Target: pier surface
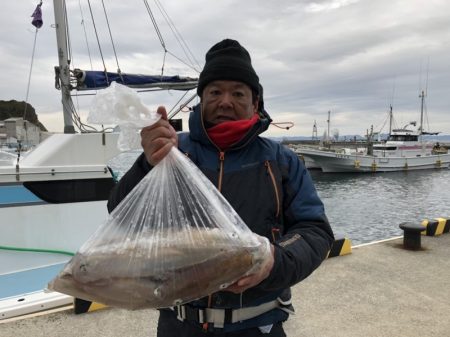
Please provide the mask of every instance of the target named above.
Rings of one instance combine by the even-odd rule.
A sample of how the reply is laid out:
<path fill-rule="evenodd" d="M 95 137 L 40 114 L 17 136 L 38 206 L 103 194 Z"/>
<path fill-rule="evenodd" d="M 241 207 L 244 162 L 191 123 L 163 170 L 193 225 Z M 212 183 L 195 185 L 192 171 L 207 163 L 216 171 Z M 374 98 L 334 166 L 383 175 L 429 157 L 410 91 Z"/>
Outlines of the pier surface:
<path fill-rule="evenodd" d="M 291 337 L 415 337 L 446 337 L 450 336 L 450 247 L 450 232 L 437 237 L 422 237 L 422 251 L 410 251 L 402 249 L 402 238 L 356 247 L 350 255 L 329 258 L 308 278 L 293 288 L 293 297 L 296 313 L 284 324 L 287 335 Z M 14 319 L 0 323 L 0 337 L 45 337 L 113 336 L 124 337 L 156 336 L 156 324 L 158 315 L 156 310 L 129 311 L 116 309 L 104 309 L 80 315 L 73 314 L 72 310 L 63 310 L 58 312 L 35 315 L 22 319 Z"/>

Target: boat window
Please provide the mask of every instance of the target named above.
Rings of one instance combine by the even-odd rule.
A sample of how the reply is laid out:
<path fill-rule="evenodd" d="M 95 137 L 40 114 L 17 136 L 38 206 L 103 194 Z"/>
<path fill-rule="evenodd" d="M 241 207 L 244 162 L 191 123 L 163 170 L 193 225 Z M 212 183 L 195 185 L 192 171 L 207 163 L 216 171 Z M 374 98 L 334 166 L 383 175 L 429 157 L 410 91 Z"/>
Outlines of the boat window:
<path fill-rule="evenodd" d="M 113 178 L 99 178 L 97 179 L 60 180 L 58 181 L 36 181 L 24 182 L 23 185 L 41 199 L 49 203 L 62 203 L 79 202 L 107 200 L 110 192 L 114 184 Z"/>
<path fill-rule="evenodd" d="M 385 151 L 393 151 L 397 150 L 397 147 L 395 146 L 378 146 L 374 147 L 374 150 Z"/>
<path fill-rule="evenodd" d="M 418 141 L 418 136 L 416 135 L 390 135 L 388 138 L 389 141 Z"/>

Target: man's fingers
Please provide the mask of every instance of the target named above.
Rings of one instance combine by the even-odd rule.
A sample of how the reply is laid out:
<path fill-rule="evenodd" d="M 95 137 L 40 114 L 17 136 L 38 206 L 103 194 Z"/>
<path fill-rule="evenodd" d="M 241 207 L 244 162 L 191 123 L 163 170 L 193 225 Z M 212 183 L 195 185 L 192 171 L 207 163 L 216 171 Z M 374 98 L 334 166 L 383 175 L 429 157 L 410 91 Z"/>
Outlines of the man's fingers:
<path fill-rule="evenodd" d="M 251 282 L 252 277 L 250 275 L 249 277 L 245 277 L 240 279 L 239 281 L 238 279 L 237 286 L 242 287 L 248 286 Z"/>
<path fill-rule="evenodd" d="M 148 162 L 153 166 L 154 166 L 160 161 L 169 153 L 172 146 L 177 146 L 177 134 L 167 119 L 167 112 L 164 106 L 158 106 L 157 113 L 161 114 L 161 119 L 157 122 L 149 126 L 145 127 L 141 131 L 141 144 Z"/>
<path fill-rule="evenodd" d="M 237 294 L 242 292 L 255 285 L 254 282 L 254 274 L 247 276 L 240 279 L 236 282 L 227 287 L 226 290 Z"/>
<path fill-rule="evenodd" d="M 152 157 L 152 162 L 157 163 L 163 159 L 170 151 L 172 147 L 174 144 L 171 142 L 167 142 L 167 143 L 158 149 L 157 151 L 153 152 Z"/>
<path fill-rule="evenodd" d="M 157 113 L 161 115 L 161 117 L 163 120 L 167 120 L 167 112 L 165 106 L 159 106 L 157 109 Z"/>

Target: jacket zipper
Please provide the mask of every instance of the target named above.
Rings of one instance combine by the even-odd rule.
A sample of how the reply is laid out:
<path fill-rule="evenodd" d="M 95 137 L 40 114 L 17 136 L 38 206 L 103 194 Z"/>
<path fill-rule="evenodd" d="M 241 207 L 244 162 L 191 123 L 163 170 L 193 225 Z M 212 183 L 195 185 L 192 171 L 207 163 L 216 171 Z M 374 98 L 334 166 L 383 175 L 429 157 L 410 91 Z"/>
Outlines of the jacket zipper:
<path fill-rule="evenodd" d="M 224 163 L 225 151 L 223 151 L 218 147 L 214 144 L 208 136 L 211 142 L 219 151 L 219 170 L 218 185 L 218 189 L 221 193 L 222 187 L 223 173 L 224 167 Z M 244 147 L 253 139 L 257 136 L 256 132 L 247 142 L 239 147 L 229 150 L 236 150 L 240 149 Z M 277 196 L 277 201 L 278 199 L 278 193 L 276 190 L 276 185 L 275 187 L 276 194 Z M 279 207 L 278 205 L 277 217 L 278 217 L 279 211 Z M 272 177 L 272 179 L 275 183 L 274 177 Z"/>
<path fill-rule="evenodd" d="M 265 165 L 267 169 L 267 171 L 271 178 L 274 189 L 277 207 L 275 208 L 277 209 L 276 213 L 276 217 L 278 220 L 280 213 L 280 199 L 279 194 L 276 183 L 275 177 L 271 168 L 269 161 L 265 160 Z"/>
<path fill-rule="evenodd" d="M 224 161 L 225 153 L 224 151 L 220 151 L 219 154 L 219 170 L 218 185 L 218 189 L 221 193 L 222 186 L 222 182 L 224 165 Z"/>

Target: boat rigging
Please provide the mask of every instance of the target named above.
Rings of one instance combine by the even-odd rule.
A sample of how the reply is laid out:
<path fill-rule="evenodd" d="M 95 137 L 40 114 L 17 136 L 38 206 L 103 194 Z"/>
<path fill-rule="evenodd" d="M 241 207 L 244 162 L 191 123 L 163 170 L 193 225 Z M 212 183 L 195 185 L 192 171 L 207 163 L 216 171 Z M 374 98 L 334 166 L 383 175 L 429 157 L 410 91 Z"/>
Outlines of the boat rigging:
<path fill-rule="evenodd" d="M 144 3 L 164 52 L 163 62 L 160 75 L 153 75 L 132 74 L 123 72 L 120 66 L 116 48 L 104 1 L 102 1 L 102 7 L 117 68 L 117 72 L 111 72 L 107 69 L 91 4 L 89 0 L 87 0 L 99 51 L 104 69 L 100 71 L 84 70 L 73 67 L 67 10 L 65 1 L 54 0 L 55 25 L 57 38 L 59 65 L 55 67 L 55 87 L 61 91 L 64 117 L 64 133 L 75 133 L 75 125 L 82 132 L 93 132 L 94 128 L 83 123 L 77 113 L 72 100 L 72 96 L 81 96 L 87 91 L 93 91 L 108 87 L 113 81 L 137 89 L 141 92 L 145 91 L 166 90 L 176 90 L 187 91 L 197 88 L 197 78 L 188 76 L 170 75 L 164 75 L 166 57 L 168 53 L 181 61 L 183 61 L 168 50 L 151 8 L 146 0 Z M 163 8 L 160 2 L 155 1 L 181 46 L 189 62 L 182 62 L 187 65 L 195 59 L 186 44 Z M 173 107 L 169 114 L 169 118 L 173 118 L 183 107 L 196 97 L 195 93 L 175 111 Z M 189 66 L 198 73 L 198 68 L 194 65 Z M 85 30 L 84 17 L 82 21 Z M 90 50 L 88 49 L 90 61 Z M 73 90 L 77 93 L 72 94 Z"/>

